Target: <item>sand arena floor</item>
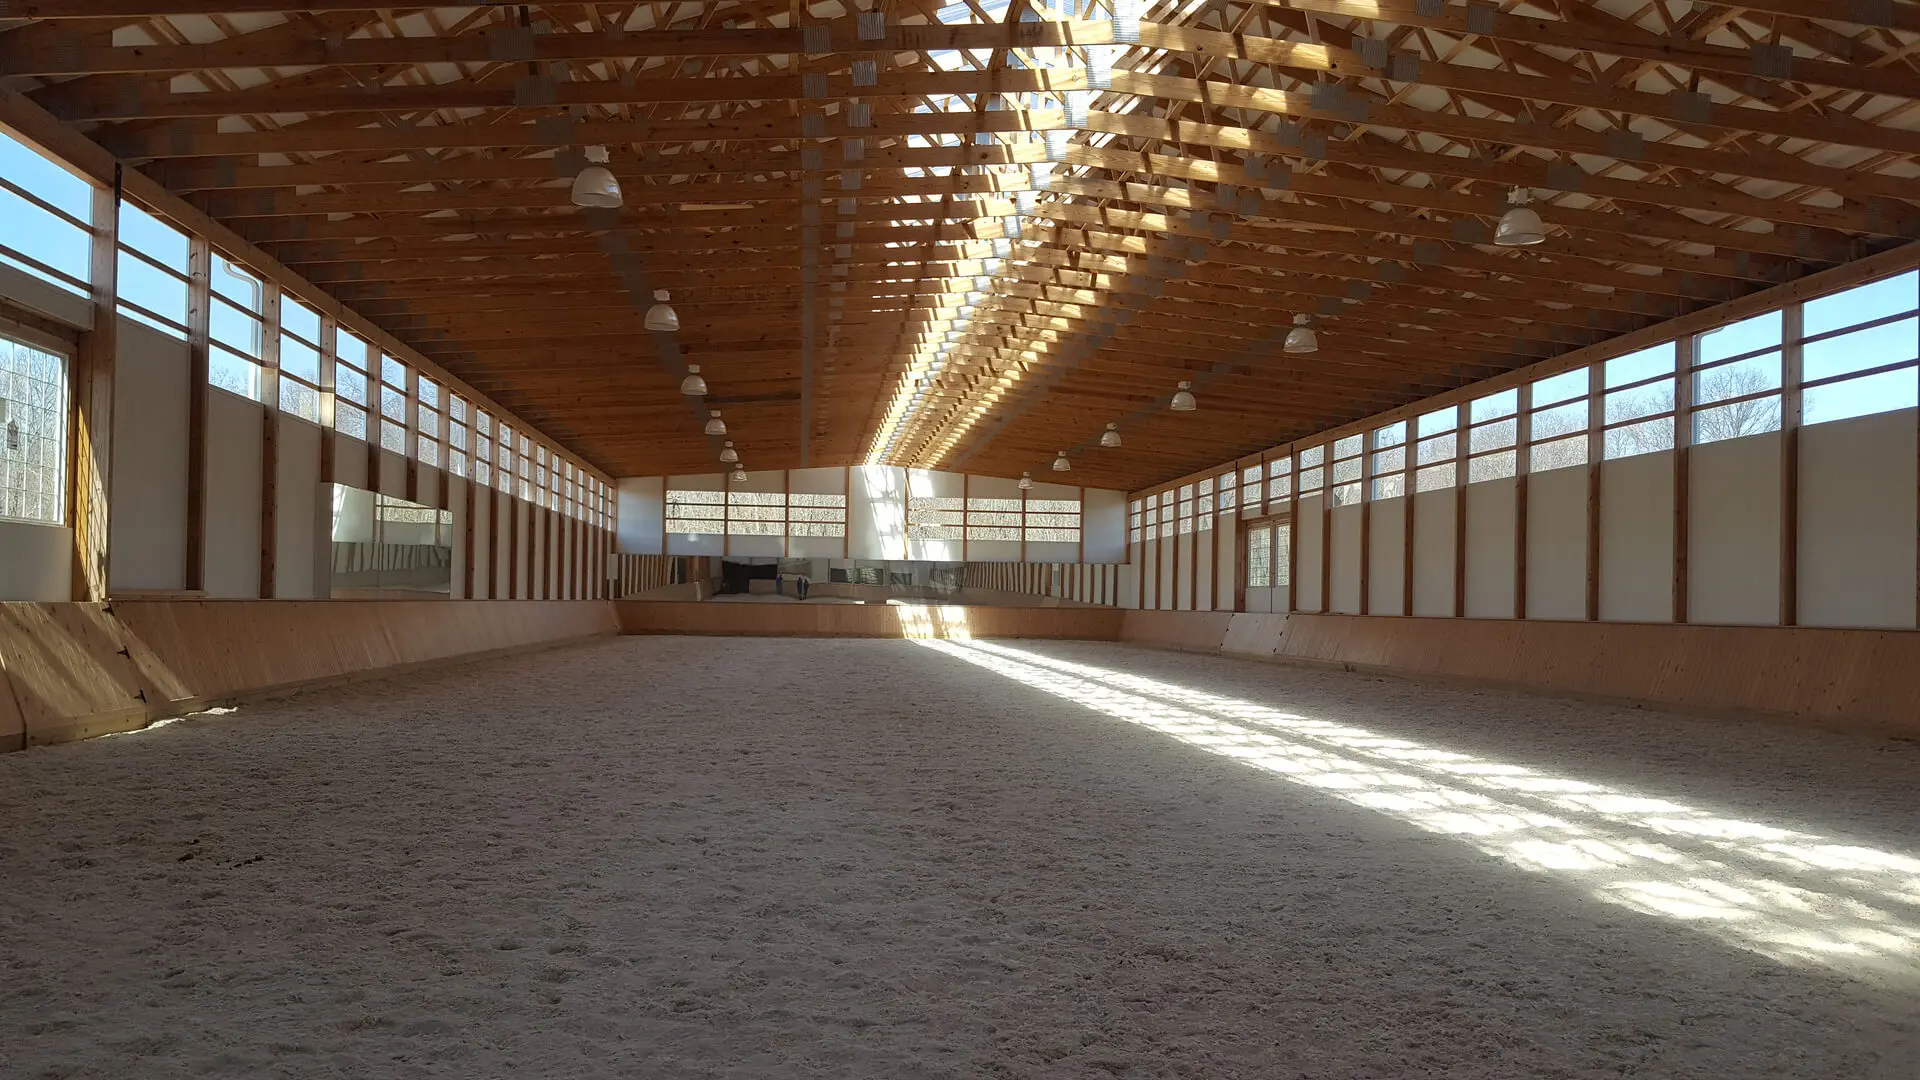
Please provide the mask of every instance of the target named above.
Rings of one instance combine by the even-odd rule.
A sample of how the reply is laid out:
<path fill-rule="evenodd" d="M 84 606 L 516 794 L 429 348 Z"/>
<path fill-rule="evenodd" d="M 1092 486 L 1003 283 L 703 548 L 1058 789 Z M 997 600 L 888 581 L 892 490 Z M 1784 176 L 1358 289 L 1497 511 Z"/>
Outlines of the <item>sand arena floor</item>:
<path fill-rule="evenodd" d="M 1396 1078 L 1697 1077 L 1914 1078 L 1920 1066 L 1920 745 L 1279 666 L 1082 643 L 626 638 L 305 695 L 143 732 L 0 758 L 0 1077 L 59 1077 Z"/>

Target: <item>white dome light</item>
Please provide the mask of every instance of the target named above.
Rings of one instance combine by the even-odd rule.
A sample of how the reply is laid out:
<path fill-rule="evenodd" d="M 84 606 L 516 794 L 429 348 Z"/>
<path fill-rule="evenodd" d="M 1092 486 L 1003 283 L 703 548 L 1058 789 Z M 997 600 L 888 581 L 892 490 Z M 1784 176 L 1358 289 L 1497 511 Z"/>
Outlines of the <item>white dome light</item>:
<path fill-rule="evenodd" d="M 647 330 L 658 332 L 677 332 L 680 328 L 680 322 L 676 311 L 667 302 L 669 298 L 669 290 L 662 289 L 654 291 L 654 298 L 657 302 L 650 307 L 645 314 L 644 325 Z"/>
<path fill-rule="evenodd" d="M 590 164 L 577 175 L 571 190 L 571 200 L 574 205 L 587 208 L 617 208 L 623 205 L 622 191 L 618 181 L 606 166 L 610 159 L 605 146 L 588 146 L 585 154 Z"/>
<path fill-rule="evenodd" d="M 1539 214 L 1530 208 L 1531 194 L 1527 188 L 1515 188 L 1510 197 L 1511 208 L 1506 212 L 1498 224 L 1494 240 L 1495 245 L 1505 247 L 1519 247 L 1539 245 L 1546 241 L 1545 226 Z"/>
<path fill-rule="evenodd" d="M 704 396 L 708 391 L 707 383 L 699 373 L 701 368 L 697 365 L 688 365 L 687 373 L 680 386 L 680 391 L 683 395 L 692 396 Z"/>
<path fill-rule="evenodd" d="M 723 463 L 730 464 L 739 462 L 739 456 L 732 441 L 726 441 L 718 459 Z"/>
<path fill-rule="evenodd" d="M 747 474 L 742 465 L 736 464 L 730 476 L 731 481 L 735 483 L 744 483 L 747 479 Z"/>
<path fill-rule="evenodd" d="M 1065 450 L 1057 451 L 1057 455 L 1053 462 L 1051 467 L 1053 471 L 1064 472 L 1071 470 L 1071 464 L 1064 451 Z"/>
<path fill-rule="evenodd" d="M 1021 490 L 1028 490 L 1032 488 L 1033 484 L 1031 477 L 1030 472 L 1023 472 L 1018 485 Z"/>
<path fill-rule="evenodd" d="M 1122 446 L 1122 440 L 1116 423 L 1108 423 L 1105 430 L 1100 438 L 1100 446 L 1110 448 L 1117 448 Z"/>
<path fill-rule="evenodd" d="M 729 432 L 719 410 L 711 410 L 710 419 L 705 423 L 704 433 L 709 436 L 724 436 Z"/>
<path fill-rule="evenodd" d="M 1191 383 L 1187 381 L 1180 381 L 1177 390 L 1170 400 L 1169 408 L 1176 412 L 1192 412 L 1197 410 L 1197 402 L 1191 391 Z"/>
<path fill-rule="evenodd" d="M 1283 348 L 1284 353 L 1298 355 L 1315 353 L 1318 349 L 1317 335 L 1311 326 L 1309 317 L 1303 313 L 1295 316 L 1295 326 L 1287 335 Z"/>

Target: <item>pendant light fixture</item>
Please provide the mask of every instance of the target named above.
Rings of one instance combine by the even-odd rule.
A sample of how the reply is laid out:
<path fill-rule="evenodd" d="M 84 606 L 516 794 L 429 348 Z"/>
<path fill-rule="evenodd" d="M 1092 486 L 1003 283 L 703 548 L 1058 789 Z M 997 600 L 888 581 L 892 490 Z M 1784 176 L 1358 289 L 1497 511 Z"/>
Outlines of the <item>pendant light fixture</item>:
<path fill-rule="evenodd" d="M 684 395 L 697 397 L 706 395 L 708 391 L 707 385 L 700 373 L 700 365 L 688 365 L 687 373 L 680 386 L 680 392 Z"/>
<path fill-rule="evenodd" d="M 1170 401 L 1169 408 L 1176 412 L 1192 412 L 1197 410 L 1197 402 L 1191 391 L 1191 381 L 1181 381 Z"/>
<path fill-rule="evenodd" d="M 1057 451 L 1057 455 L 1051 466 L 1053 471 L 1064 472 L 1071 470 L 1071 464 L 1064 450 Z"/>
<path fill-rule="evenodd" d="M 1494 240 L 1495 245 L 1505 247 L 1522 247 L 1543 244 L 1546 238 L 1545 226 L 1539 214 L 1530 207 L 1531 193 L 1527 188 L 1516 188 L 1511 192 L 1509 201 L 1512 206 L 1503 216 L 1498 224 Z"/>
<path fill-rule="evenodd" d="M 719 460 L 725 464 L 737 463 L 739 459 L 738 453 L 734 447 L 734 443 L 729 440 L 724 443 L 724 447 L 719 456 Z"/>
<path fill-rule="evenodd" d="M 595 145 L 586 147 L 585 154 L 589 164 L 576 177 L 571 188 L 571 200 L 574 205 L 586 208 L 617 208 L 623 205 L 622 191 L 618 181 L 606 166 L 610 159 L 606 146 Z"/>
<path fill-rule="evenodd" d="M 1284 353 L 1298 355 L 1315 353 L 1318 349 L 1317 335 L 1311 325 L 1311 318 L 1303 313 L 1295 316 L 1293 328 L 1286 337 L 1283 348 Z"/>
<path fill-rule="evenodd" d="M 709 436 L 723 436 L 727 434 L 728 430 L 719 410 L 711 410 L 709 414 L 710 418 L 705 424 L 704 433 Z"/>
<path fill-rule="evenodd" d="M 649 331 L 662 332 L 677 332 L 680 328 L 680 322 L 676 312 L 668 302 L 670 295 L 668 290 L 662 289 L 655 291 L 653 295 L 656 302 L 646 311 L 644 325 Z"/>
<path fill-rule="evenodd" d="M 742 465 L 736 463 L 730 477 L 731 481 L 735 483 L 744 483 L 747 479 L 747 474 Z"/>
<path fill-rule="evenodd" d="M 1110 422 L 1106 425 L 1106 429 L 1100 437 L 1100 446 L 1108 448 L 1117 448 L 1122 446 L 1122 439 L 1115 423 Z"/>
<path fill-rule="evenodd" d="M 1024 491 L 1032 489 L 1033 483 L 1030 472 L 1023 472 L 1018 485 L 1019 489 Z"/>

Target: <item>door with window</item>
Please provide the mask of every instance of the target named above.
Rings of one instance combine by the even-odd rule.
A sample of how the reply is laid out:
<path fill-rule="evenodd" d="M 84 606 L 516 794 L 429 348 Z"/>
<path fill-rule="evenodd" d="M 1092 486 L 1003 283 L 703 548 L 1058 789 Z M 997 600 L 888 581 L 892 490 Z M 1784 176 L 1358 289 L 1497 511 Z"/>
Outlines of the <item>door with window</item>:
<path fill-rule="evenodd" d="M 1241 530 L 1242 544 L 1241 558 L 1242 576 L 1239 610 L 1249 612 L 1285 612 L 1291 610 L 1290 598 L 1292 527 L 1290 514 L 1258 519 L 1244 523 Z"/>

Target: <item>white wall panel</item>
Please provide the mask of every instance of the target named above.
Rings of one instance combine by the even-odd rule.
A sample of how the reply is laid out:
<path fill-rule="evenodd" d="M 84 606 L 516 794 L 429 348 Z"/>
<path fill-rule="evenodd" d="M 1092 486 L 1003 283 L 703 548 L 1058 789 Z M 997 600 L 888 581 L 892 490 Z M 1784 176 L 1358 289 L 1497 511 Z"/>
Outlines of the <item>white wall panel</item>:
<path fill-rule="evenodd" d="M 1155 607 L 1163 610 L 1178 609 L 1178 594 L 1176 572 L 1179 566 L 1177 555 L 1177 535 L 1172 538 L 1166 538 L 1159 541 L 1156 546 L 1158 581 L 1155 597 Z"/>
<path fill-rule="evenodd" d="M 905 518 L 906 479 L 904 470 L 886 466 L 859 466 L 851 469 L 849 511 L 849 545 L 848 558 L 866 560 L 896 560 L 906 558 Z"/>
<path fill-rule="evenodd" d="M 1216 546 L 1212 529 L 1192 533 L 1194 557 L 1196 565 L 1195 590 L 1193 607 L 1198 610 L 1215 610 L 1214 598 L 1216 589 L 1213 576 L 1214 572 Z"/>
<path fill-rule="evenodd" d="M 1801 625 L 1872 627 L 1913 627 L 1915 622 L 1916 480 L 1915 412 L 1910 409 L 1806 427 L 1801 431 L 1798 612 Z"/>
<path fill-rule="evenodd" d="M 1297 609 L 1304 612 L 1319 611 L 1322 605 L 1322 518 L 1321 507 L 1324 496 L 1316 495 L 1297 501 L 1294 522 L 1294 545 L 1297 550 L 1295 588 L 1294 592 Z M 1285 607 L 1276 597 L 1276 607 Z"/>
<path fill-rule="evenodd" d="M 1667 451 L 1608 461 L 1602 465 L 1601 498 L 1600 618 L 1609 621 L 1666 622 L 1672 619 L 1673 541 L 1673 455 Z"/>
<path fill-rule="evenodd" d="M 1585 467 L 1570 467 L 1534 474 L 1528 477 L 1527 558 L 1527 618 L 1582 621 L 1586 616 L 1586 571 L 1588 471 Z"/>
<path fill-rule="evenodd" d="M 366 444 L 349 436 L 335 432 L 335 445 L 333 482 L 371 491 L 368 483 L 367 454 Z"/>
<path fill-rule="evenodd" d="M 215 598 L 257 598 L 259 593 L 262 474 L 262 408 L 257 403 L 216 389 L 211 392 L 207 414 L 206 553 L 206 592 Z"/>
<path fill-rule="evenodd" d="M 110 580 L 114 589 L 180 589 L 185 587 L 187 520 L 186 508 L 189 404 L 187 344 L 125 318 L 118 320 L 118 354 L 115 383 L 113 503 L 109 521 L 111 555 Z"/>
<path fill-rule="evenodd" d="M 1136 543 L 1131 545 L 1129 551 L 1129 561 L 1120 571 L 1117 596 L 1118 606 L 1131 609 L 1139 609 L 1141 602 L 1138 587 L 1145 544 Z"/>
<path fill-rule="evenodd" d="M 64 602 L 72 599 L 72 553 L 74 538 L 72 530 L 62 527 L 0 520 L 0 601 Z"/>
<path fill-rule="evenodd" d="M 279 598 L 304 599 L 324 595 L 330 578 L 330 543 L 331 521 L 330 489 L 318 484 L 322 430 L 299 418 L 278 414 L 279 431 L 277 444 L 274 596 Z"/>
<path fill-rule="evenodd" d="M 1369 512 L 1368 610 L 1372 615 L 1403 615 L 1406 541 L 1406 499 L 1393 498 L 1372 503 Z"/>
<path fill-rule="evenodd" d="M 1339 613 L 1358 614 L 1361 608 L 1360 580 L 1362 507 L 1358 504 L 1334 507 L 1330 514 L 1330 538 L 1331 610 Z"/>
<path fill-rule="evenodd" d="M 1698 623 L 1774 625 L 1779 621 L 1781 540 L 1781 437 L 1778 432 L 1693 446 L 1689 451 L 1688 621 Z"/>
<path fill-rule="evenodd" d="M 1082 496 L 1082 519 L 1084 554 L 1079 557 L 1088 563 L 1119 563 L 1126 558 L 1127 536 L 1126 493 L 1114 490 L 1086 488 Z"/>
<path fill-rule="evenodd" d="M 1516 485 L 1512 477 L 1469 484 L 1466 490 L 1466 616 L 1478 618 L 1511 618 L 1514 614 L 1516 570 Z"/>
<path fill-rule="evenodd" d="M 467 599 L 465 588 L 466 568 L 474 553 L 468 549 L 465 526 L 470 511 L 468 493 L 469 486 L 464 479 L 457 479 L 448 486 L 448 507 L 451 517 L 451 529 L 452 551 L 450 599 Z"/>
<path fill-rule="evenodd" d="M 616 550 L 622 554 L 660 554 L 664 549 L 664 503 L 665 477 L 629 477 L 616 479 Z"/>
<path fill-rule="evenodd" d="M 404 499 L 406 495 L 406 458 L 382 447 L 378 452 L 379 457 L 378 478 L 378 491 L 383 494 Z"/>

